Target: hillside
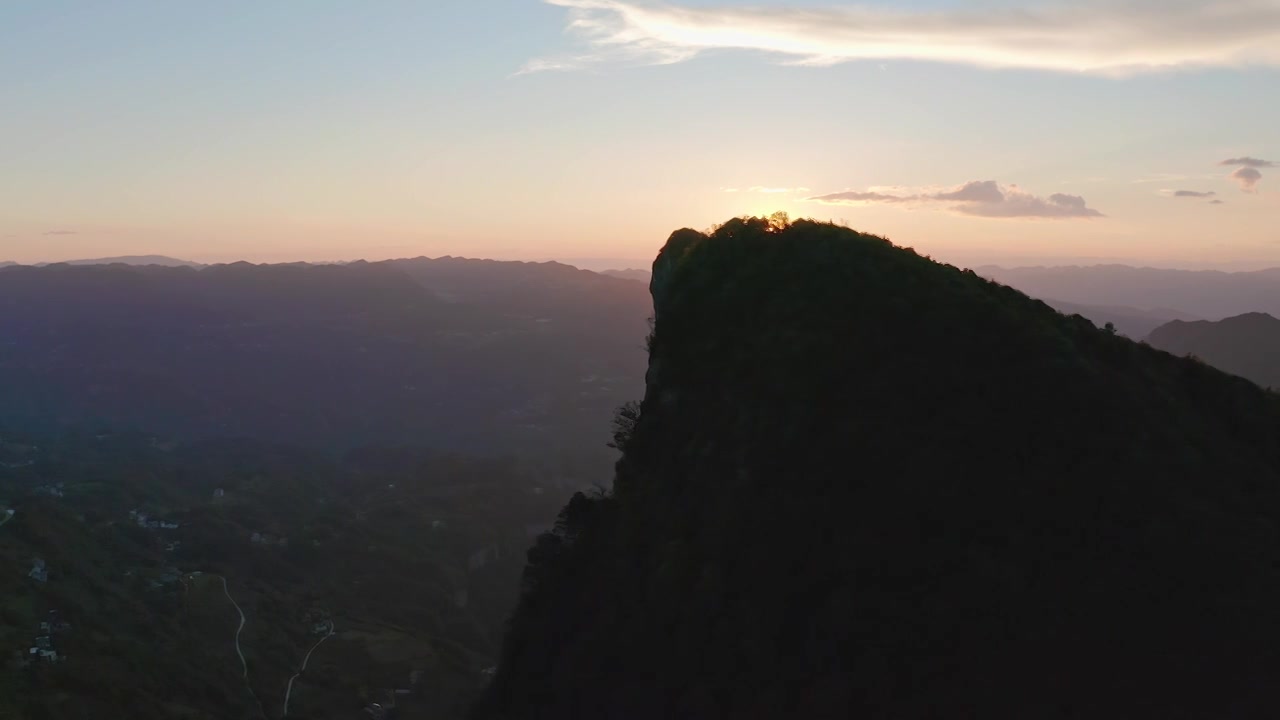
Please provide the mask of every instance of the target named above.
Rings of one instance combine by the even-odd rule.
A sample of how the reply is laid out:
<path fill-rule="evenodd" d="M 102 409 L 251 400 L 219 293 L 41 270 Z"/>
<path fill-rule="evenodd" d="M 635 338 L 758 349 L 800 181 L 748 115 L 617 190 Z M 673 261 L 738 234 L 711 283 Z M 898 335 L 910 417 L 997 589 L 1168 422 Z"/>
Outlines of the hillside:
<path fill-rule="evenodd" d="M 624 450 L 611 496 L 573 498 L 556 528 L 530 552 L 521 605 L 510 625 L 499 670 L 476 717 L 1008 718 L 1274 717 L 1280 634 L 1280 406 L 1276 397 L 1243 380 L 1107 333 L 1008 288 L 849 229 L 804 221 L 782 228 L 761 220 L 732 220 L 708 236 L 690 229 L 674 232 L 654 265 L 655 325 L 644 401 L 617 417 L 617 440 Z"/>
<path fill-rule="evenodd" d="M 238 436 L 319 447 L 407 444 L 480 452 L 538 453 L 549 456 L 593 454 L 596 469 L 613 463 L 604 446 L 609 417 L 617 406 L 640 395 L 644 361 L 643 339 L 652 305 L 642 285 L 560 265 L 424 258 L 412 260 L 338 265 L 222 265 L 205 268 L 112 265 L 11 267 L 0 270 L 0 422 L 50 430 L 87 423 L 193 439 Z"/>
<path fill-rule="evenodd" d="M 557 477 L 506 461 L 372 447 L 338 457 L 244 441 L 189 444 L 126 434 L 31 436 L 0 432 L 0 504 L 15 512 L 0 524 L 0 572 L 5 588 L 0 604 L 0 718 L 279 718 L 285 693 L 306 652 L 320 641 L 304 675 L 293 682 L 289 718 L 356 718 L 371 701 L 389 706 L 388 692 L 407 690 L 395 699 L 401 720 L 459 718 L 480 687 L 497 654 L 501 624 L 516 601 L 522 554 L 536 529 L 546 527 L 570 491 Z M 240 611 L 246 619 L 238 639 L 247 664 L 247 678 L 234 649 Z M 28 648 L 48 646 L 57 656 L 31 658 Z"/>
<path fill-rule="evenodd" d="M 1192 355 L 1222 370 L 1248 379 L 1264 387 L 1280 388 L 1280 320 L 1266 313 L 1250 313 L 1214 322 L 1193 322 L 1173 321 L 1154 330 L 1147 340 L 1151 345 L 1177 355 Z"/>

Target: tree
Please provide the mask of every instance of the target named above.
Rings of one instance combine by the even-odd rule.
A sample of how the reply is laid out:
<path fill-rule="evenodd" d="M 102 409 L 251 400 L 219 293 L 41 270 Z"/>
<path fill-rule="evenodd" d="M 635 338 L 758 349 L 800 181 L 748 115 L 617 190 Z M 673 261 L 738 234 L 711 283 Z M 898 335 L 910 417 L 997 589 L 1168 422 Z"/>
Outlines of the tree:
<path fill-rule="evenodd" d="M 640 403 L 635 401 L 629 401 L 618 409 L 613 420 L 613 440 L 607 446 L 624 452 L 640 416 Z"/>

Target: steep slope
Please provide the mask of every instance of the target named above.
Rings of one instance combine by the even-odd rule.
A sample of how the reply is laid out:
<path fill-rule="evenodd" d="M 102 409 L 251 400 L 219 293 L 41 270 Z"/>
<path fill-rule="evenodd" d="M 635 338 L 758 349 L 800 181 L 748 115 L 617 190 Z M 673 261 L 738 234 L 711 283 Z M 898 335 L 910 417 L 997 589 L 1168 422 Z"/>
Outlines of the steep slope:
<path fill-rule="evenodd" d="M 1154 330 L 1147 340 L 1151 345 L 1177 355 L 1192 355 L 1224 371 L 1244 377 L 1266 387 L 1280 387 L 1280 320 L 1266 313 L 1250 313 L 1214 322 L 1193 322 L 1173 321 Z"/>
<path fill-rule="evenodd" d="M 1020 293 L 874 238 L 830 225 L 802 221 L 782 230 L 762 220 L 733 220 L 709 236 L 687 229 L 673 234 L 653 267 L 656 325 L 643 404 L 618 415 L 617 438 L 624 450 L 611 497 L 576 497 L 529 555 L 521 606 L 511 623 L 500 668 L 477 718 L 819 717 L 950 718 L 1272 717 L 1280 704 L 1274 691 L 1280 630 L 1280 411 L 1275 397 L 1240 379 L 1097 330 Z"/>

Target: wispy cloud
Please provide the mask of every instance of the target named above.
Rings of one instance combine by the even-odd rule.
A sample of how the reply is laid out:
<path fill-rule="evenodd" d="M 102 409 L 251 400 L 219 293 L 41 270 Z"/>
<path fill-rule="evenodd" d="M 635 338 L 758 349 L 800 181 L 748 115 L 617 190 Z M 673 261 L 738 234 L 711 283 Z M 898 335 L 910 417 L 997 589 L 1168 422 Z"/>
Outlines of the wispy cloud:
<path fill-rule="evenodd" d="M 755 186 L 748 188 L 722 188 L 721 192 L 732 193 L 744 192 L 751 193 L 774 194 L 801 193 L 808 192 L 811 190 L 806 187 L 776 187 Z"/>
<path fill-rule="evenodd" d="M 1273 161 L 1259 159 L 1245 156 L 1247 157 L 1232 158 L 1222 161 L 1219 165 L 1226 166 L 1238 166 L 1252 168 L 1267 168 L 1276 167 L 1277 163 Z"/>
<path fill-rule="evenodd" d="M 74 235 L 78 234 L 77 231 L 65 230 L 51 230 L 43 233 L 44 236 L 63 236 Z"/>
<path fill-rule="evenodd" d="M 1217 193 L 1213 191 L 1176 190 L 1171 194 L 1175 197 L 1180 198 L 1213 198 Z"/>
<path fill-rule="evenodd" d="M 543 0 L 568 10 L 568 31 L 584 42 L 587 50 L 563 57 L 542 58 L 528 62 L 521 72 L 572 69 L 603 61 L 620 61 L 641 64 L 667 64 L 686 61 L 711 50 L 732 49 L 764 52 L 800 65 L 830 65 L 848 61 L 902 59 L 1053 71 L 1122 74 L 1172 68 L 1261 65 L 1280 67 L 1280 1 L 1264 0 L 1044 0 L 1033 4 L 989 3 L 966 7 L 902 8 L 864 4 L 841 7 L 710 7 L 645 0 Z"/>
<path fill-rule="evenodd" d="M 1105 217 L 1102 213 L 1087 206 L 1085 199 L 1079 196 L 1057 193 L 1042 198 L 1023 190 L 1014 185 L 1002 186 L 995 181 L 972 181 L 955 188 L 943 190 L 910 190 L 887 188 L 875 188 L 859 191 L 845 191 L 812 197 L 808 200 L 827 204 L 860 205 L 877 203 L 892 204 L 945 204 L 946 209 L 960 214 L 990 218 L 1029 218 L 1074 219 Z"/>

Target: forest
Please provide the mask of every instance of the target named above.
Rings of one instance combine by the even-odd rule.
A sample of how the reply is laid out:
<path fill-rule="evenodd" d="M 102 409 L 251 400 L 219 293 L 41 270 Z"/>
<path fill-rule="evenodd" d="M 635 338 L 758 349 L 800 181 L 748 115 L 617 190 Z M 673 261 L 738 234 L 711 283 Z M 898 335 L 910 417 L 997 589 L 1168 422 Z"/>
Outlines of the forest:
<path fill-rule="evenodd" d="M 365 448 L 336 455 L 242 440 L 182 443 L 151 435 L 67 431 L 42 436 L 16 430 L 0 432 L 0 504 L 15 511 L 0 527 L 0 572 L 5 590 L 0 609 L 0 717 L 47 718 L 164 717 L 215 718 L 282 718 L 283 698 L 308 649 L 324 639 L 293 686 L 288 718 L 357 718 L 366 704 L 394 702 L 401 718 L 461 717 L 485 682 L 516 594 L 525 548 L 544 530 L 574 488 L 562 477 L 508 457 L 479 458 L 407 448 Z M 248 670 L 239 663 L 235 645 L 238 609 L 247 617 L 239 638 Z M 57 658 L 30 657 L 27 648 L 50 646 Z M 46 570 L 43 579 L 30 574 L 37 559 Z M 53 618 L 68 627 L 60 631 L 43 626 Z"/>

